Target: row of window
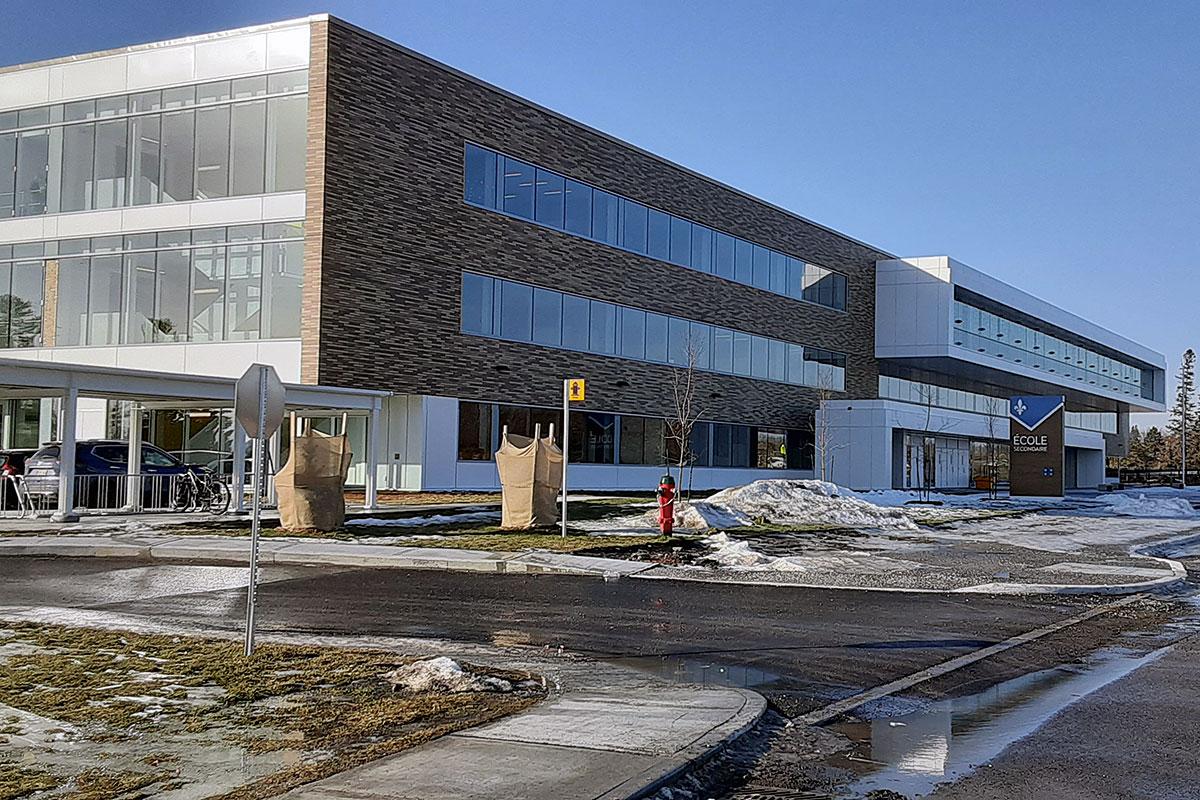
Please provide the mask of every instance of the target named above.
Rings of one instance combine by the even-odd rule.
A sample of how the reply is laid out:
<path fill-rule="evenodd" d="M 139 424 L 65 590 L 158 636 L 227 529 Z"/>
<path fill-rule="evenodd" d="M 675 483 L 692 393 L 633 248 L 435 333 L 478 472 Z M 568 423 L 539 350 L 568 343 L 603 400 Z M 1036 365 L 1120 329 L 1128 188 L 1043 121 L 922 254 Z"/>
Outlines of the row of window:
<path fill-rule="evenodd" d="M 987 354 L 1034 369 L 1040 370 L 1113 392 L 1153 399 L 1153 373 L 1098 353 L 1090 349 L 1030 328 L 960 301 L 954 301 L 955 345 L 973 351 Z"/>
<path fill-rule="evenodd" d="M 465 333 L 672 365 L 838 391 L 845 390 L 845 355 L 737 331 L 727 328 L 590 299 L 512 281 L 463 272 L 461 330 Z"/>
<path fill-rule="evenodd" d="M 847 281 L 844 275 L 670 214 L 527 163 L 469 143 L 465 155 L 465 201 L 647 256 L 787 296 L 842 310 L 846 308 Z"/>
<path fill-rule="evenodd" d="M 298 338 L 304 260 L 301 222 L 260 224 L 59 241 L 0 249 L 0 256 L 14 259 L 0 262 L 0 288 L 8 286 L 8 295 L 0 295 L 0 324 L 4 347 L 26 347 L 42 345 L 46 270 L 56 269 L 57 293 L 54 336 L 55 346 L 136 344 L 158 342 L 221 341 Z"/>
<path fill-rule="evenodd" d="M 808 470 L 813 468 L 813 431 L 706 422 L 697 422 L 691 431 L 687 462 L 694 466 Z M 569 458 L 572 463 L 646 465 L 662 466 L 679 463 L 678 442 L 667 434 L 668 422 L 660 418 L 577 411 L 572 411 L 570 417 Z M 541 436 L 548 437 L 553 427 L 555 441 L 561 445 L 562 416 L 560 411 L 544 408 L 459 401 L 458 460 L 491 460 L 498 447 L 502 431 L 532 437 L 540 425 Z"/>
<path fill-rule="evenodd" d="M 307 71 L 301 70 L 94 100 L 87 100 L 0 114 L 0 126 L 21 129 L 0 134 L 0 218 L 153 204 L 299 190 L 303 189 L 307 116 Z"/>
<path fill-rule="evenodd" d="M 892 399 L 918 404 L 1002 417 L 1009 416 L 1008 401 L 1004 399 L 895 377 L 881 375 L 879 379 L 879 394 L 881 398 Z M 1116 434 L 1116 414 L 1112 412 L 1065 412 L 1064 425 L 1068 427 Z"/>

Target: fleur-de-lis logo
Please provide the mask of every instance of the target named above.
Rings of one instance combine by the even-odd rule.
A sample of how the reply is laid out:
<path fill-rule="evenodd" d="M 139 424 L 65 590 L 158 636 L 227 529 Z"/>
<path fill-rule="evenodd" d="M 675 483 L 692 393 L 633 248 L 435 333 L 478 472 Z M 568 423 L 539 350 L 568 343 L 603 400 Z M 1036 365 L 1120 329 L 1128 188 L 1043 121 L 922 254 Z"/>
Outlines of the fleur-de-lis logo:
<path fill-rule="evenodd" d="M 1026 412 L 1028 408 L 1023 399 L 1019 399 L 1013 404 L 1013 409 L 1017 416 L 1021 416 Z"/>

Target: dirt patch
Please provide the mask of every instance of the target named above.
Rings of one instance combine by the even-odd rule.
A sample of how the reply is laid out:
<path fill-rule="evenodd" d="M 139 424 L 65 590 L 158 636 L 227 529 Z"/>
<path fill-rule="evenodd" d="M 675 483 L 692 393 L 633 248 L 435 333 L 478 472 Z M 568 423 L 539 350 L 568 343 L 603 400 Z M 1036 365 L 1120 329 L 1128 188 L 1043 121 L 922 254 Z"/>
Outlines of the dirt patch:
<path fill-rule="evenodd" d="M 488 685 L 511 687 L 511 691 L 423 692 L 394 691 L 385 674 L 414 660 L 389 651 L 270 644 L 259 647 L 251 659 L 244 658 L 238 642 L 20 623 L 0 631 L 0 717 L 10 732 L 0 764 L 0 786 L 20 786 L 22 794 L 0 795 L 0 800 L 46 790 L 46 797 L 97 798 L 159 794 L 184 785 L 209 797 L 264 798 L 454 731 L 480 724 L 525 708 L 545 695 L 541 679 L 526 673 L 463 665 L 473 673 L 502 679 Z"/>

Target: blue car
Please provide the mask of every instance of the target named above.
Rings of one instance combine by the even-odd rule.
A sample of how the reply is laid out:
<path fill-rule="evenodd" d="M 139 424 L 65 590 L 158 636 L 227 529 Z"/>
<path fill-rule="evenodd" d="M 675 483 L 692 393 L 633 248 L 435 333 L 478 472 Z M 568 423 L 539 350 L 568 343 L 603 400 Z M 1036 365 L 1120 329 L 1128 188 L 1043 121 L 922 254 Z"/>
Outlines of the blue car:
<path fill-rule="evenodd" d="M 76 442 L 75 474 L 76 478 L 75 506 L 87 508 L 119 508 L 125 505 L 127 486 L 128 443 L 120 440 L 86 440 Z M 204 468 L 190 466 L 157 447 L 143 443 L 141 461 L 143 508 L 169 508 L 172 502 L 173 476 L 184 475 L 190 471 L 205 472 Z M 24 478 L 27 489 L 45 507 L 57 502 L 60 468 L 60 444 L 46 444 L 26 461 Z"/>

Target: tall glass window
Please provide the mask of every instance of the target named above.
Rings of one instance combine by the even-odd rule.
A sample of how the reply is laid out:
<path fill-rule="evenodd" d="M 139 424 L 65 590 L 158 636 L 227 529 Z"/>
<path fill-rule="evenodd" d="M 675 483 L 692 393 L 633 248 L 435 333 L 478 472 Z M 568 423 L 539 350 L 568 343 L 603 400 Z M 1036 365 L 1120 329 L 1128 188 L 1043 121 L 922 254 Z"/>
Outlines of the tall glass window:
<path fill-rule="evenodd" d="M 21 133 L 17 141 L 16 184 L 16 216 L 28 216 L 40 214 L 45 211 L 47 198 L 48 178 L 49 135 L 46 130 Z"/>
<path fill-rule="evenodd" d="M 95 194 L 94 207 L 99 209 L 116 208 L 124 205 L 126 176 L 128 160 L 128 123 L 124 120 L 99 123 L 95 127 L 95 143 L 94 176 Z"/>
<path fill-rule="evenodd" d="M 199 109 L 196 113 L 196 168 L 195 189 L 197 199 L 209 199 L 226 197 L 229 193 L 229 168 L 230 108 L 226 106 Z"/>

